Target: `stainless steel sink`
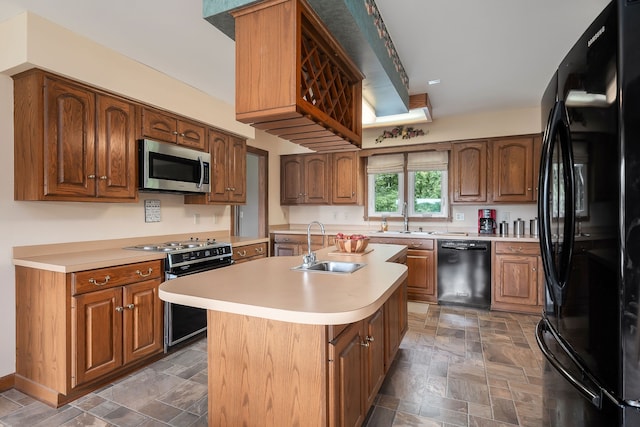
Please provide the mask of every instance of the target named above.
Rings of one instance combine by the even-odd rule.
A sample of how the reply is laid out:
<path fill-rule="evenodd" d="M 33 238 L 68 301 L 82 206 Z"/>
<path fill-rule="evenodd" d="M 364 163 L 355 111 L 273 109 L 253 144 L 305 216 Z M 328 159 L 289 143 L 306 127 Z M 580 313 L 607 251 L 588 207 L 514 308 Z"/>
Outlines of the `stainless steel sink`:
<path fill-rule="evenodd" d="M 321 261 L 309 266 L 300 265 L 292 268 L 292 270 L 299 271 L 319 272 L 330 273 L 347 274 L 352 273 L 367 265 L 364 263 L 338 262 L 339 261 Z"/>

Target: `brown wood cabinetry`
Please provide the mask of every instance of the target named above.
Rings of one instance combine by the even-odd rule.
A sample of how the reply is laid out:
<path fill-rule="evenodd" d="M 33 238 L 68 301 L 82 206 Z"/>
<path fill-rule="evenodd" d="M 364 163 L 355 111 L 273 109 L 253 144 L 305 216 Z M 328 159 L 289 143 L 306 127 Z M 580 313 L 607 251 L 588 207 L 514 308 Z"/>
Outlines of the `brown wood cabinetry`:
<path fill-rule="evenodd" d="M 458 142 L 452 144 L 451 181 L 452 203 L 477 203 L 481 202 L 504 203 L 525 203 L 537 201 L 538 174 L 541 145 L 541 135 L 526 135 L 522 136 Z"/>
<path fill-rule="evenodd" d="M 503 138 L 490 140 L 491 158 L 491 188 L 492 202 L 531 202 L 535 200 L 534 181 L 534 162 L 537 166 L 539 159 L 539 153 L 534 157 L 534 137 Z"/>
<path fill-rule="evenodd" d="M 289 155 L 281 157 L 281 204 L 286 205 L 309 204 L 330 204 L 330 196 L 331 168 L 330 158 L 328 154 L 311 154 L 309 155 Z"/>
<path fill-rule="evenodd" d="M 232 257 L 235 263 L 240 263 L 262 258 L 268 257 L 268 244 L 265 242 L 262 243 L 258 243 L 245 245 L 239 244 L 238 245 L 234 244 Z"/>
<path fill-rule="evenodd" d="M 463 142 L 452 144 L 452 163 L 451 168 L 452 172 L 453 202 L 487 202 L 487 140 L 479 140 L 477 141 Z"/>
<path fill-rule="evenodd" d="M 540 313 L 544 300 L 544 276 L 542 268 L 539 245 L 533 242 L 496 242 L 493 246 L 492 268 L 493 276 L 491 309 L 517 312 L 534 313 Z"/>
<path fill-rule="evenodd" d="M 143 107 L 141 110 L 142 135 L 149 138 L 179 144 L 203 151 L 207 151 L 206 129 L 205 125 L 170 113 L 147 107 Z"/>
<path fill-rule="evenodd" d="M 255 127 L 317 151 L 356 148 L 361 146 L 361 109 L 362 75 L 347 55 L 306 2 L 298 0 L 268 0 L 231 12 L 235 19 L 236 65 L 236 119 L 244 123 L 252 123 Z"/>
<path fill-rule="evenodd" d="M 349 204 L 362 204 L 363 194 L 364 172 L 357 152 L 344 152 L 340 153 L 335 153 L 331 154 L 331 203 L 344 205 Z"/>
<path fill-rule="evenodd" d="M 44 72 L 40 70 L 31 70 L 14 76 L 15 140 L 15 200 L 100 201 L 116 202 L 137 201 L 136 181 L 135 106 L 128 101 Z"/>
<path fill-rule="evenodd" d="M 16 321 L 17 325 L 16 368 L 15 388 L 57 407 L 72 400 L 112 379 L 140 366 L 162 353 L 163 343 L 162 303 L 158 296 L 158 287 L 162 280 L 163 262 L 159 260 L 67 274 L 16 266 Z"/>
<path fill-rule="evenodd" d="M 273 244 L 271 255 L 274 256 L 296 256 L 304 254 L 308 251 L 308 243 L 306 234 L 276 234 L 271 235 Z M 327 236 L 317 235 L 311 235 L 311 250 L 315 251 L 327 246 L 329 240 Z"/>
<path fill-rule="evenodd" d="M 406 245 L 408 248 L 407 253 L 406 264 L 408 268 L 408 296 L 409 300 L 437 303 L 436 268 L 436 260 L 435 239 L 398 238 L 376 237 L 370 237 L 370 243 L 382 243 Z"/>
<path fill-rule="evenodd" d="M 211 157 L 211 167 L 210 192 L 206 194 L 192 195 L 185 196 L 185 204 L 246 204 L 246 140 L 212 129 L 209 132 L 209 142 Z"/>

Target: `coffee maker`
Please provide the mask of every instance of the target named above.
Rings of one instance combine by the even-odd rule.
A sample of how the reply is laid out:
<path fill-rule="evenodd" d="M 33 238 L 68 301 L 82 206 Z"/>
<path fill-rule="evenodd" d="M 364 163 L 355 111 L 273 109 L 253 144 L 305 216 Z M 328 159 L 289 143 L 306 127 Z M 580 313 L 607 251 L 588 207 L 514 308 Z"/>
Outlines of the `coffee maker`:
<path fill-rule="evenodd" d="M 495 234 L 497 224 L 496 217 L 496 209 L 478 209 L 478 233 L 483 234 Z"/>

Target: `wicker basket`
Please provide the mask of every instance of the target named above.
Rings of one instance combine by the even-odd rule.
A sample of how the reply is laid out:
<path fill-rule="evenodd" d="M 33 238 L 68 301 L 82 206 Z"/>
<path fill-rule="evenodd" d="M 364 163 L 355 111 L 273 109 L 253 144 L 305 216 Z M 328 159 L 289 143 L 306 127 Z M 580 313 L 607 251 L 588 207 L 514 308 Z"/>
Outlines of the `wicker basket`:
<path fill-rule="evenodd" d="M 336 239 L 335 241 L 337 249 L 341 252 L 352 253 L 361 253 L 365 251 L 367 247 L 369 242 L 369 238 L 365 238 L 363 239 L 354 240 L 350 239 Z"/>

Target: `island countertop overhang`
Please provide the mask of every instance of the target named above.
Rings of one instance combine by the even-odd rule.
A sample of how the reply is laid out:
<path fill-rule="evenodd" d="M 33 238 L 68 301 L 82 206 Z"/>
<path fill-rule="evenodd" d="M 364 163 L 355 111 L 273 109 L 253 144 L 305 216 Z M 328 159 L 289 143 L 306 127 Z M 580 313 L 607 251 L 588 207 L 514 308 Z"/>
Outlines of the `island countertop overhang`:
<path fill-rule="evenodd" d="M 350 274 L 336 274 L 294 271 L 290 269 L 302 263 L 302 257 L 270 257 L 189 276 L 185 276 L 162 283 L 159 292 L 160 298 L 168 302 L 230 313 L 303 324 L 336 325 L 357 322 L 374 313 L 407 278 L 407 267 L 402 264 L 389 262 L 406 254 L 406 245 L 370 244 L 372 251 L 360 256 L 335 254 L 335 248 L 327 248 L 317 251 L 318 260 L 361 262 L 368 264 L 363 268 Z"/>

